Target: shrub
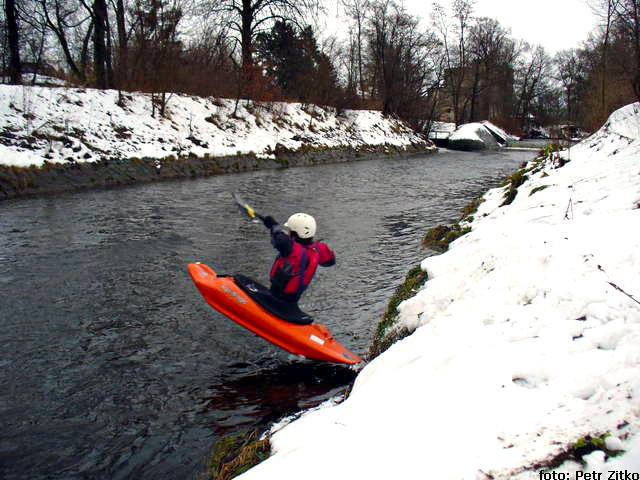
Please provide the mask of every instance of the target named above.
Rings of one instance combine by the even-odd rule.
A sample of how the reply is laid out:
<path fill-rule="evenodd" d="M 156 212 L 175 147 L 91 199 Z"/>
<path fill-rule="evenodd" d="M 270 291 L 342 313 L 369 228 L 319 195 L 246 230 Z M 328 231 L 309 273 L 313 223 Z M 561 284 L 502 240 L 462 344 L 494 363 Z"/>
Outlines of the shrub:
<path fill-rule="evenodd" d="M 561 150 L 562 148 L 559 144 L 551 143 L 544 148 L 539 152 L 539 156 L 544 157 L 548 157 L 552 152 L 556 152 Z"/>

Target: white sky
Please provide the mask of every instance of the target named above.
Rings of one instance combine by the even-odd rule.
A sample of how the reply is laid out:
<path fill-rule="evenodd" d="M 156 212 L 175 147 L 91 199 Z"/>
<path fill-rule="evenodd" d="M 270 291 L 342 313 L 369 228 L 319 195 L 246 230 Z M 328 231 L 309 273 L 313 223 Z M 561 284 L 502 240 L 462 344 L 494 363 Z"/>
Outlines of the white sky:
<path fill-rule="evenodd" d="M 589 32 L 597 28 L 598 20 L 585 0 L 538 0 L 534 2 L 522 0 L 476 0 L 474 11 L 474 16 L 482 16 L 497 19 L 502 26 L 510 28 L 514 39 L 523 39 L 534 45 L 541 44 L 552 55 L 560 50 L 578 47 L 582 41 L 586 40 Z M 425 27 L 429 24 L 433 1 L 429 0 L 400 0 L 409 12 L 423 19 Z M 439 0 L 438 3 L 448 8 L 453 0 Z M 334 7 L 331 13 L 337 12 Z"/>

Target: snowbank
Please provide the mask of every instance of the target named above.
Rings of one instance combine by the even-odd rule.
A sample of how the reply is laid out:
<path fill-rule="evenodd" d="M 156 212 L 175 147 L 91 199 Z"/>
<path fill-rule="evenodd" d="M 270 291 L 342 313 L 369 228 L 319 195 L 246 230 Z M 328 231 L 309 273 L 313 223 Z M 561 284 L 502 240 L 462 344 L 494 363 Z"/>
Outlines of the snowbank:
<path fill-rule="evenodd" d="M 418 329 L 368 364 L 358 375 L 351 394 L 343 403 L 321 406 L 275 432 L 271 439 L 274 455 L 239 478 L 245 479 L 352 478 L 454 479 L 525 478 L 551 478 L 547 463 L 585 436 L 609 434 L 608 448 L 628 450 L 628 454 L 605 463 L 603 451 L 589 454 L 585 468 L 574 462 L 564 463 L 558 470 L 574 480 L 576 470 L 624 471 L 640 475 L 640 214 L 640 104 L 633 104 L 615 112 L 600 131 L 563 154 L 566 164 L 551 159 L 534 166 L 511 205 L 503 206 L 504 188 L 489 190 L 474 219 L 471 232 L 454 242 L 446 253 L 421 262 L 430 279 L 418 294 L 400 305 L 399 325 Z"/>
<path fill-rule="evenodd" d="M 459 150 L 474 150 L 490 148 L 497 148 L 505 144 L 510 141 L 517 140 L 517 138 L 510 135 L 503 130 L 487 121 L 482 122 L 475 122 L 459 126 L 448 138 L 448 148 Z"/>
<path fill-rule="evenodd" d="M 240 101 L 237 108 L 234 100 L 174 95 L 169 96 L 165 118 L 153 114 L 150 94 L 124 93 L 121 98 L 116 90 L 0 85 L 0 165 L 25 167 L 33 165 L 95 162 L 104 158 L 165 158 L 171 156 L 215 157 L 251 153 L 273 159 L 276 148 L 295 150 L 301 147 L 358 148 L 367 145 L 388 145 L 403 147 L 424 143 L 423 139 L 400 121 L 383 117 L 379 111 L 344 111 L 294 103 L 267 103 Z"/>

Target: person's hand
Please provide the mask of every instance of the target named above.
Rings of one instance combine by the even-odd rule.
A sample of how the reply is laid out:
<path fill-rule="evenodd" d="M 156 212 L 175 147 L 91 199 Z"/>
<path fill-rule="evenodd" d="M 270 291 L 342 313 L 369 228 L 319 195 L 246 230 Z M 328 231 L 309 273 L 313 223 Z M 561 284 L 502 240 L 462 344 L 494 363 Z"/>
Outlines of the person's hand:
<path fill-rule="evenodd" d="M 273 226 L 278 224 L 278 222 L 271 216 L 267 216 L 263 218 L 263 222 L 266 228 L 271 229 Z"/>

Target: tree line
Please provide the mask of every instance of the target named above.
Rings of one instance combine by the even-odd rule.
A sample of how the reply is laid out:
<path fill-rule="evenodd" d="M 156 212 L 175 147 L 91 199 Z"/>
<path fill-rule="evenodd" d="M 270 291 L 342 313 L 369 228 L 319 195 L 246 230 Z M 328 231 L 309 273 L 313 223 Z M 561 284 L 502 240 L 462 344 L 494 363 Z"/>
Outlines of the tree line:
<path fill-rule="evenodd" d="M 152 101 L 161 116 L 172 92 L 269 101 L 282 100 L 326 105 L 338 108 L 372 108 L 402 118 L 419 130 L 429 130 L 435 119 L 461 123 L 488 119 L 514 132 L 531 133 L 537 126 L 567 121 L 591 129 L 599 125 L 613 109 L 640 98 L 640 0 L 589 0 L 602 22 L 583 44 L 551 56 L 543 47 L 513 38 L 510 31 L 494 19 L 474 17 L 474 0 L 453 0 L 449 9 L 434 3 L 429 17 L 423 20 L 407 12 L 397 0 L 338 0 L 338 6 L 349 20 L 343 37 L 319 37 L 318 20 L 328 15 L 320 0 L 19 0 L 6 0 L 0 24 L 2 73 L 8 83 L 22 83 L 26 73 L 38 72 L 64 77 L 75 83 L 103 89 L 135 90 L 153 93 Z"/>

